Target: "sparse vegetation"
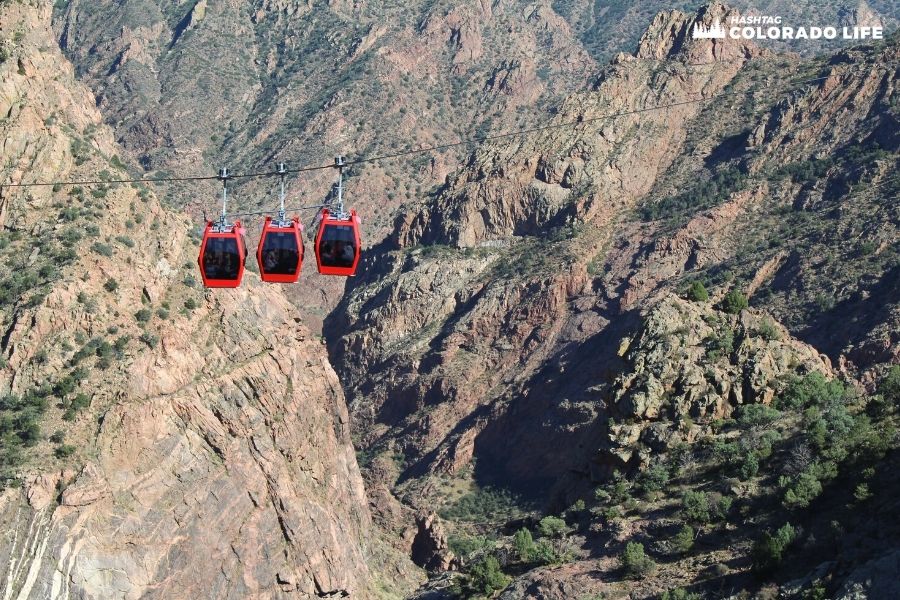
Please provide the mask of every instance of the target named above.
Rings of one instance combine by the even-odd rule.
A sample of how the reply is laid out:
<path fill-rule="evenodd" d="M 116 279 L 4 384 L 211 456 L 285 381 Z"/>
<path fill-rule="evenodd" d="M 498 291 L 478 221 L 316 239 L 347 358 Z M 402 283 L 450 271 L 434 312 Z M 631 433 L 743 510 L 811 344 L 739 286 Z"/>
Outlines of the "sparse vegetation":
<path fill-rule="evenodd" d="M 738 167 L 727 167 L 715 173 L 710 177 L 700 177 L 696 179 L 693 188 L 648 204 L 644 204 L 640 210 L 641 218 L 646 221 L 662 219 L 669 219 L 715 206 L 727 200 L 731 194 L 741 189 L 745 184 L 747 177 Z"/>
<path fill-rule="evenodd" d="M 780 565 L 787 549 L 795 540 L 797 536 L 797 530 L 788 522 L 774 533 L 767 532 L 754 544 L 751 553 L 754 569 L 757 573 L 764 574 L 769 573 Z"/>
<path fill-rule="evenodd" d="M 688 592 L 682 588 L 675 588 L 675 589 L 666 591 L 660 596 L 660 600 L 702 600 L 702 596 L 697 593 Z"/>
<path fill-rule="evenodd" d="M 520 511 L 522 500 L 510 492 L 505 490 L 489 487 L 485 487 L 465 495 L 450 506 L 443 509 L 440 514 L 446 520 L 477 522 L 493 522 L 500 518 L 511 516 Z"/>
<path fill-rule="evenodd" d="M 490 596 L 495 592 L 499 591 L 506 587 L 512 579 L 509 576 L 503 573 L 496 557 L 492 556 L 487 556 L 473 565 L 469 572 L 467 584 L 469 591 Z"/>
<path fill-rule="evenodd" d="M 726 312 L 732 314 L 737 314 L 748 307 L 748 301 L 745 295 L 740 292 L 739 290 L 733 289 L 726 294 L 722 303 L 722 309 Z"/>
<path fill-rule="evenodd" d="M 687 290 L 687 299 L 697 302 L 706 302 L 709 298 L 709 294 L 702 282 L 698 281 L 694 281 Z"/>
<path fill-rule="evenodd" d="M 687 554 L 693 548 L 695 539 L 695 532 L 693 528 L 686 524 L 685 523 L 672 539 L 671 548 L 677 554 Z"/>
<path fill-rule="evenodd" d="M 652 573 L 656 567 L 655 563 L 650 557 L 646 555 L 643 544 L 635 542 L 628 542 L 620 558 L 620 563 L 626 577 L 634 579 L 640 579 Z"/>

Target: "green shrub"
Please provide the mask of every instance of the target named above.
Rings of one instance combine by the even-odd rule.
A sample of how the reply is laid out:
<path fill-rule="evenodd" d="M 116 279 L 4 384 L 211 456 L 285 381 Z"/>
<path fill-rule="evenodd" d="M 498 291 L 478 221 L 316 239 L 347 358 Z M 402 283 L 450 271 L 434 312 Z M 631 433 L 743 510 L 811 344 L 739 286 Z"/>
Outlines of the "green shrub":
<path fill-rule="evenodd" d="M 624 551 L 619 560 L 626 577 L 633 579 L 640 579 L 651 573 L 656 567 L 655 563 L 650 557 L 646 555 L 643 544 L 635 542 L 628 542 Z"/>
<path fill-rule="evenodd" d="M 116 240 L 124 245 L 129 248 L 134 248 L 135 244 L 134 240 L 127 236 L 123 236 L 119 235 L 121 236 L 116 236 Z"/>
<path fill-rule="evenodd" d="M 689 286 L 687 293 L 687 298 L 692 301 L 697 302 L 705 302 L 709 299 L 709 295 L 703 283 L 699 281 L 695 281 Z"/>
<path fill-rule="evenodd" d="M 77 383 L 75 379 L 70 375 L 62 378 L 53 385 L 53 392 L 55 396 L 61 399 L 65 398 L 75 390 Z"/>
<path fill-rule="evenodd" d="M 618 506 L 613 505 L 605 508 L 601 511 L 601 515 L 607 523 L 611 523 L 615 521 L 623 516 L 621 511 Z"/>
<path fill-rule="evenodd" d="M 34 356 L 34 361 L 41 365 L 46 364 L 47 361 L 50 360 L 50 356 L 47 352 L 47 348 L 41 348 Z"/>
<path fill-rule="evenodd" d="M 94 242 L 91 246 L 91 250 L 100 255 L 106 257 L 112 257 L 114 253 L 114 250 L 112 246 L 99 242 Z"/>
<path fill-rule="evenodd" d="M 668 483 L 670 478 L 668 469 L 662 463 L 657 463 L 643 472 L 639 478 L 640 485 L 644 492 L 650 493 L 659 491 L 665 488 Z"/>
<path fill-rule="evenodd" d="M 712 501 L 712 514 L 715 520 L 719 521 L 723 521 L 727 520 L 728 515 L 733 503 L 733 498 L 726 496 L 720 496 Z"/>
<path fill-rule="evenodd" d="M 532 534 L 527 528 L 521 528 L 513 535 L 513 545 L 519 560 L 525 563 L 531 562 L 534 558 L 534 554 L 535 546 Z"/>
<path fill-rule="evenodd" d="M 494 547 L 494 542 L 486 537 L 480 536 L 472 536 L 450 535 L 448 539 L 448 545 L 451 551 L 464 562 L 479 554 L 491 549 Z"/>
<path fill-rule="evenodd" d="M 674 552 L 681 555 L 689 553 L 694 546 L 695 534 L 695 530 L 686 523 L 671 540 L 671 547 Z"/>
<path fill-rule="evenodd" d="M 890 369 L 885 377 L 881 382 L 878 388 L 879 392 L 887 402 L 896 405 L 900 404 L 900 365 L 893 365 Z"/>
<path fill-rule="evenodd" d="M 57 430 L 50 436 L 49 440 L 53 443 L 58 444 L 62 444 L 64 441 L 65 433 L 61 430 Z"/>
<path fill-rule="evenodd" d="M 726 326 L 718 335 L 709 339 L 707 349 L 708 358 L 714 360 L 721 356 L 728 357 L 734 352 L 734 333 L 731 328 Z"/>
<path fill-rule="evenodd" d="M 746 404 L 741 409 L 737 421 L 740 426 L 744 428 L 756 428 L 765 427 L 771 424 L 781 416 L 780 411 L 764 404 Z"/>
<path fill-rule="evenodd" d="M 733 289 L 727 293 L 722 302 L 722 309 L 726 312 L 732 314 L 737 314 L 748 307 L 748 301 L 745 295 L 735 289 Z"/>
<path fill-rule="evenodd" d="M 137 321 L 143 323 L 148 322 L 152 316 L 152 312 L 148 309 L 144 308 L 136 312 L 134 316 Z"/>
<path fill-rule="evenodd" d="M 716 463 L 727 466 L 739 464 L 742 456 L 742 450 L 739 444 L 735 442 L 728 442 L 723 439 L 717 439 L 712 446 L 713 457 Z"/>
<path fill-rule="evenodd" d="M 124 335 L 116 339 L 114 346 L 115 351 L 119 357 L 121 356 L 129 343 L 132 336 Z"/>
<path fill-rule="evenodd" d="M 829 596 L 828 595 L 826 586 L 820 581 L 815 581 L 808 589 L 804 591 L 802 598 L 804 600 L 827 600 Z"/>
<path fill-rule="evenodd" d="M 538 525 L 538 532 L 544 537 L 558 539 L 568 534 L 570 529 L 562 518 L 551 516 L 546 517 L 542 518 Z"/>
<path fill-rule="evenodd" d="M 854 493 L 854 499 L 858 502 L 864 502 L 872 497 L 872 494 L 867 483 L 861 483 L 856 486 Z"/>
<path fill-rule="evenodd" d="M 27 447 L 33 446 L 37 444 L 41 436 L 41 432 L 39 424 L 37 420 L 37 414 L 30 412 L 25 412 L 20 414 L 17 419 L 16 426 L 18 430 L 18 435 L 22 443 Z"/>
<path fill-rule="evenodd" d="M 778 529 L 774 535 L 769 532 L 765 532 L 762 537 L 754 543 L 751 552 L 753 567 L 757 573 L 764 574 L 768 573 L 780 566 L 786 549 L 794 542 L 797 536 L 797 531 L 788 523 Z"/>
<path fill-rule="evenodd" d="M 197 302 L 192 298 L 189 298 L 185 300 L 184 305 L 186 309 L 190 311 L 195 310 L 198 306 Z"/>
<path fill-rule="evenodd" d="M 54 455 L 60 459 L 66 458 L 74 454 L 76 450 L 75 446 L 66 444 L 63 444 L 54 449 Z"/>
<path fill-rule="evenodd" d="M 778 401 L 778 406 L 796 409 L 801 409 L 811 406 L 819 406 L 830 405 L 843 400 L 846 392 L 844 385 L 836 379 L 827 380 L 822 373 L 814 372 L 800 378 L 792 379 Z"/>
<path fill-rule="evenodd" d="M 482 559 L 473 565 L 468 576 L 468 584 L 471 590 L 477 593 L 483 594 L 490 597 L 496 592 L 505 588 L 512 579 L 501 571 L 498 559 L 493 556 L 489 556 Z"/>
<path fill-rule="evenodd" d="M 772 341 L 781 339 L 781 333 L 775 324 L 771 319 L 767 318 L 762 320 L 757 328 L 757 333 L 764 339 L 768 341 Z"/>
<path fill-rule="evenodd" d="M 164 320 L 169 318 L 169 310 L 165 308 L 159 308 L 157 311 L 157 315 L 159 318 Z"/>
<path fill-rule="evenodd" d="M 790 509 L 805 508 L 809 506 L 812 501 L 822 493 L 823 486 L 812 467 L 799 474 L 786 489 L 783 499 L 784 506 Z"/>
<path fill-rule="evenodd" d="M 697 524 L 707 524 L 726 519 L 728 513 L 734 500 L 726 496 L 722 496 L 716 493 L 709 495 L 705 492 L 688 490 L 682 497 L 682 516 L 688 521 Z"/>
<path fill-rule="evenodd" d="M 532 555 L 532 562 L 542 565 L 550 565 L 559 564 L 563 562 L 563 557 L 554 547 L 550 542 L 544 539 L 542 539 L 535 543 L 534 549 Z"/>
<path fill-rule="evenodd" d="M 107 340 L 102 340 L 97 347 L 95 352 L 98 357 L 105 358 L 110 358 L 114 353 L 114 349 L 112 345 Z"/>
<path fill-rule="evenodd" d="M 104 288 L 109 292 L 115 292 L 118 288 L 118 283 L 114 278 L 109 278 L 104 284 Z"/>
<path fill-rule="evenodd" d="M 574 502 L 567 512 L 571 514 L 575 514 L 582 513 L 586 510 L 586 504 L 584 499 L 579 499 L 575 502 Z"/>
<path fill-rule="evenodd" d="M 759 460 L 755 452 L 748 452 L 742 462 L 739 470 L 741 479 L 745 481 L 757 475 L 759 468 Z"/>
<path fill-rule="evenodd" d="M 687 490 L 682 498 L 682 516 L 691 523 L 704 524 L 710 522 L 710 511 L 708 495 L 704 492 Z"/>
<path fill-rule="evenodd" d="M 69 405 L 75 410 L 80 410 L 85 408 L 89 406 L 91 401 L 89 396 L 84 393 L 78 393 L 72 400 Z"/>
<path fill-rule="evenodd" d="M 595 497 L 598 501 L 615 505 L 620 505 L 625 504 L 630 497 L 630 482 L 618 471 L 614 471 L 611 482 L 595 490 Z"/>

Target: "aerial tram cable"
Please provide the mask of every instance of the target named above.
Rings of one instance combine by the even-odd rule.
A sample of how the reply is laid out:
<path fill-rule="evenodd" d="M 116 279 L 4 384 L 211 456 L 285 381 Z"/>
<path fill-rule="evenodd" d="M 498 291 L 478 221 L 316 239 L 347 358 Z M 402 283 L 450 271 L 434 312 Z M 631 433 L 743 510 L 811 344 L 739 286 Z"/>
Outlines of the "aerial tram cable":
<path fill-rule="evenodd" d="M 563 122 L 544 125 L 496 134 L 472 137 L 455 142 L 427 146 L 389 154 L 358 158 L 344 163 L 347 167 L 447 149 L 510 138 L 547 130 L 574 127 L 609 119 L 640 114 L 714 100 L 728 96 L 747 95 L 747 91 L 731 91 L 677 102 L 655 105 L 641 108 Z M 99 180 L 78 180 L 0 184 L 0 188 L 63 186 L 79 185 L 83 186 L 102 185 L 204 181 L 219 179 L 217 175 L 201 176 L 138 178 Z M 793 82 L 788 85 L 766 87 L 761 93 L 767 95 L 798 89 L 803 86 L 823 81 L 832 77 L 834 73 L 824 76 Z M 281 176 L 280 172 L 276 170 L 243 173 L 228 175 L 232 179 L 243 179 Z M 333 164 L 324 165 L 320 164 L 288 169 L 284 173 L 295 174 L 335 168 Z M 871 65 L 858 65 L 866 68 L 871 70 Z"/>
<path fill-rule="evenodd" d="M 276 171 L 233 174 L 223 167 L 217 176 L 198 176 L 5 184 L 1 187 L 28 187 L 73 185 L 99 185 L 217 180 L 222 181 L 222 213 L 217 221 L 206 221 L 198 261 L 204 286 L 210 288 L 238 288 L 242 280 L 247 253 L 243 227 L 240 221 L 229 222 L 227 207 L 229 179 L 239 179 L 278 176 L 280 180 L 279 209 L 275 220 L 271 211 L 235 213 L 231 216 L 267 215 L 256 254 L 262 281 L 277 283 L 294 283 L 299 280 L 304 254 L 302 238 L 303 228 L 298 215 L 288 220 L 285 205 L 285 175 L 334 168 L 338 169 L 338 180 L 327 203 L 291 209 L 293 213 L 308 209 L 318 209 L 318 226 L 314 244 L 318 273 L 331 276 L 355 276 L 361 253 L 360 220 L 355 210 L 345 211 L 343 195 L 343 175 L 345 168 L 355 165 L 393 159 L 473 144 L 510 138 L 548 130 L 577 126 L 604 120 L 682 106 L 728 96 L 745 95 L 745 91 L 732 91 L 699 98 L 641 108 L 571 121 L 547 124 L 510 132 L 475 137 L 454 142 L 406 150 L 390 154 L 359 158 L 349 162 L 342 156 L 336 157 L 333 165 L 315 165 L 286 169 L 284 163 L 279 163 Z M 778 88 L 767 87 L 762 93 L 782 92 L 831 78 L 833 74 L 809 79 Z"/>

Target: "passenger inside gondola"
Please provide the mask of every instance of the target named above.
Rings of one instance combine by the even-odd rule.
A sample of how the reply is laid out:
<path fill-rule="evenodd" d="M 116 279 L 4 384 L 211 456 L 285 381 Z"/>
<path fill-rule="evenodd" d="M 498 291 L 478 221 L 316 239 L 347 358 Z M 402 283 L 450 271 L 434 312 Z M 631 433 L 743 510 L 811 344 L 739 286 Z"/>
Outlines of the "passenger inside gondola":
<path fill-rule="evenodd" d="M 321 245 L 321 261 L 323 266 L 346 268 L 352 267 L 357 251 L 352 227 L 348 226 L 330 225 L 325 228 Z"/>
<path fill-rule="evenodd" d="M 204 272 L 207 279 L 216 280 L 234 280 L 238 278 L 240 262 L 237 240 L 232 238 L 210 238 L 207 242 L 207 247 L 204 254 Z"/>
<path fill-rule="evenodd" d="M 266 234 L 262 253 L 264 270 L 267 274 L 284 275 L 293 275 L 297 270 L 300 261 L 300 257 L 296 241 L 296 235 L 292 232 L 270 232 Z"/>

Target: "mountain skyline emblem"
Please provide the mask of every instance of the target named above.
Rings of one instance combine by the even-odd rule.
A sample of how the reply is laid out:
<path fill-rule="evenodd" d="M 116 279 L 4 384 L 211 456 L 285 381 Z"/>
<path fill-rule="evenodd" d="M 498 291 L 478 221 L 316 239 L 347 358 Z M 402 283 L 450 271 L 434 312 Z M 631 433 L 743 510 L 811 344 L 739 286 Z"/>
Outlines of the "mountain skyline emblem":
<path fill-rule="evenodd" d="M 693 27 L 693 39 L 722 39 L 726 38 L 726 31 L 717 17 L 715 18 L 711 26 L 707 27 L 704 23 L 695 23 Z"/>

